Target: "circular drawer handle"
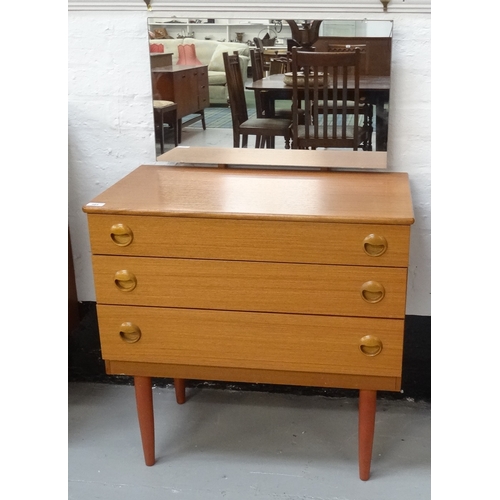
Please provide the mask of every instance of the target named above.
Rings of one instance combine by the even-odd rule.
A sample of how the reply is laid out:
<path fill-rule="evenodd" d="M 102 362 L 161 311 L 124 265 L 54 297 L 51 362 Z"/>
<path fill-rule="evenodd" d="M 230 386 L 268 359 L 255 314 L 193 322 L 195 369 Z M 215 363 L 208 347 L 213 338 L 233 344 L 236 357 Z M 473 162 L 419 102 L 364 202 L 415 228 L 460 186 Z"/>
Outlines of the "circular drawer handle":
<path fill-rule="evenodd" d="M 366 236 L 363 242 L 363 248 L 366 254 L 373 257 L 377 257 L 383 255 L 387 249 L 387 240 L 382 236 L 374 234 L 369 234 L 371 235 Z"/>
<path fill-rule="evenodd" d="M 122 340 L 128 343 L 134 343 L 140 340 L 141 336 L 141 332 L 140 328 L 136 325 L 130 322 L 125 322 L 121 324 L 119 333 Z"/>
<path fill-rule="evenodd" d="M 134 274 L 127 270 L 120 270 L 115 273 L 114 280 L 115 284 L 119 290 L 126 292 L 130 292 L 130 291 L 134 290 L 137 285 L 137 280 Z"/>
<path fill-rule="evenodd" d="M 366 335 L 360 339 L 359 346 L 360 351 L 365 355 L 372 357 L 377 355 L 381 353 L 383 348 L 383 345 L 380 339 L 375 336 L 370 335 Z"/>
<path fill-rule="evenodd" d="M 133 240 L 133 233 L 131 229 L 127 225 L 119 223 L 120 224 L 115 224 L 111 227 L 110 232 L 110 236 L 113 242 L 117 245 L 123 247 L 128 246 Z"/>
<path fill-rule="evenodd" d="M 384 298 L 385 294 L 385 289 L 381 283 L 374 281 L 366 281 L 361 287 L 361 295 L 364 300 L 369 303 L 374 304 L 380 302 Z"/>

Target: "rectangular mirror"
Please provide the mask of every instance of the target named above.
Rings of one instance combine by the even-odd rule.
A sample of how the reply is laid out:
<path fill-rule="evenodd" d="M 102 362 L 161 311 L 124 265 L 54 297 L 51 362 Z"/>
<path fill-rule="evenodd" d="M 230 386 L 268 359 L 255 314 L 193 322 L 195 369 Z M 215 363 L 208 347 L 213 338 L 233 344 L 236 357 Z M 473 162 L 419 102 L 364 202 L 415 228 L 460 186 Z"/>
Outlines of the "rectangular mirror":
<path fill-rule="evenodd" d="M 151 75 L 153 98 L 156 103 L 155 120 L 157 135 L 157 155 L 177 144 L 182 144 L 182 136 L 187 127 L 211 129 L 232 129 L 231 116 L 227 101 L 227 93 L 222 53 L 239 51 L 246 82 L 252 82 L 252 70 L 249 51 L 258 46 L 263 50 L 265 62 L 269 70 L 271 60 L 286 54 L 293 38 L 292 29 L 286 20 L 264 19 L 193 19 L 172 17 L 150 17 L 147 25 L 150 49 Z M 360 90 L 363 98 L 373 106 L 369 146 L 365 150 L 387 153 L 391 59 L 393 22 L 373 20 L 344 20 L 324 19 L 320 25 L 317 40 L 312 44 L 316 51 L 349 50 L 359 46 L 361 51 L 360 80 Z M 249 116 L 256 116 L 254 92 L 249 89 L 246 93 Z M 177 109 L 169 114 L 167 107 L 162 111 L 158 109 L 158 101 L 175 102 Z M 160 127 L 165 131 L 165 145 L 161 145 Z M 305 20 L 294 20 L 297 25 L 304 26 Z M 173 124 L 175 113 L 177 117 L 177 128 Z M 287 106 L 286 102 L 280 101 L 280 105 Z"/>

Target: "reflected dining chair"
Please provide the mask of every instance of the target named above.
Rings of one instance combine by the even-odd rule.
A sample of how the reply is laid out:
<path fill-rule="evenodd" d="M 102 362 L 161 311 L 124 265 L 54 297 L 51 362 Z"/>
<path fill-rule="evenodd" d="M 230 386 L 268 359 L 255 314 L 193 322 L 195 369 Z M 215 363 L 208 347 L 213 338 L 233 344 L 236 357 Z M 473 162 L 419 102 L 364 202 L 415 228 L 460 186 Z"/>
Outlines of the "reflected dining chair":
<path fill-rule="evenodd" d="M 288 54 L 279 56 L 278 54 L 270 59 L 270 67 L 269 72 L 272 76 L 272 74 L 282 74 L 290 72 L 290 59 Z"/>
<path fill-rule="evenodd" d="M 359 112 L 363 119 L 362 129 L 360 131 L 360 145 L 363 150 L 372 151 L 373 120 L 373 105 L 361 96 Z M 360 56 L 360 75 L 368 74 L 368 59 L 367 44 L 328 44 L 328 51 L 339 53 L 354 52 L 359 48 Z M 333 103 L 329 102 L 330 109 Z"/>
<path fill-rule="evenodd" d="M 161 100 L 154 99 L 153 102 L 153 106 L 155 130 L 160 143 L 160 151 L 162 155 L 164 153 L 165 135 L 165 125 L 168 125 L 172 128 L 174 136 L 174 145 L 178 147 L 179 139 L 179 124 L 177 114 L 177 104 L 171 101 Z"/>
<path fill-rule="evenodd" d="M 260 49 L 255 49 L 250 51 L 252 70 L 252 78 L 254 82 L 263 79 L 265 76 L 265 69 L 263 53 Z M 257 113 L 257 117 L 262 117 L 266 116 L 266 110 L 269 109 L 265 101 L 266 97 L 268 97 L 268 91 L 255 91 L 255 97 Z M 291 104 L 289 109 L 274 109 L 274 114 L 267 117 L 291 119 Z M 275 106 L 271 107 L 275 108 Z"/>
<path fill-rule="evenodd" d="M 261 49 L 254 49 L 250 51 L 250 55 L 252 75 L 252 79 L 254 82 L 263 79 L 265 75 L 263 55 Z M 264 106 L 263 99 L 265 91 L 259 91 L 255 90 L 256 116 L 259 117 L 264 117 Z"/>
<path fill-rule="evenodd" d="M 264 58 L 264 47 L 263 43 L 261 39 L 255 36 L 253 40 L 255 45 L 256 50 L 259 50 L 261 54 L 262 58 L 262 66 L 264 74 L 269 71 L 269 61 L 266 61 L 266 58 Z"/>
<path fill-rule="evenodd" d="M 291 103 L 289 109 L 276 109 L 274 103 L 271 107 L 267 101 L 265 100 L 269 98 L 269 92 L 265 91 L 256 90 L 254 94 L 256 106 L 256 117 L 283 118 L 291 121 L 292 116 L 291 109 Z M 254 82 L 262 79 L 265 77 L 265 66 L 263 53 L 261 49 L 255 49 L 250 51 L 251 64 L 252 70 L 252 78 Z M 272 146 L 274 143 L 274 137 L 265 139 L 270 141 Z M 266 116 L 271 108 L 273 111 L 272 115 Z"/>
<path fill-rule="evenodd" d="M 328 45 L 328 52 L 343 52 L 341 53 L 350 52 L 354 52 L 359 48 L 360 57 L 360 61 L 359 65 L 360 71 L 360 75 L 367 74 L 368 72 L 368 49 L 366 44 L 348 44 L 332 43 Z"/>
<path fill-rule="evenodd" d="M 349 148 L 355 151 L 359 149 L 359 102 L 360 98 L 359 87 L 359 50 L 346 53 L 322 52 L 307 52 L 292 48 L 292 148 L 297 149 L 336 148 Z M 299 110 L 302 101 L 303 124 L 299 123 Z M 323 106 L 323 103 L 331 101 L 332 106 Z"/>
<path fill-rule="evenodd" d="M 279 136 L 284 137 L 286 150 L 290 148 L 291 126 L 291 119 L 261 117 L 249 118 L 245 94 L 244 85 L 238 53 L 236 52 L 232 55 L 226 52 L 223 55 L 232 121 L 233 129 L 233 147 L 240 147 L 240 137 L 241 139 L 241 147 L 248 147 L 248 135 L 256 135 L 255 147 L 258 148 L 266 146 L 269 148 L 274 147 L 274 143 L 272 139 Z"/>

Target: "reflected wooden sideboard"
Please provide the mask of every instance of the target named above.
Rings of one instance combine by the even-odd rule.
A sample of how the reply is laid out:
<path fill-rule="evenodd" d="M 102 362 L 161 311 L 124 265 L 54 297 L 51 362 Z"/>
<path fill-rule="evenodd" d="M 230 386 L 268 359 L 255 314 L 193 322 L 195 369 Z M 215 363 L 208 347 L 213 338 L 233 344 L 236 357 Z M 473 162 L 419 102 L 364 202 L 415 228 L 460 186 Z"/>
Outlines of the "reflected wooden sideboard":
<path fill-rule="evenodd" d="M 175 65 L 169 66 L 151 68 L 152 73 L 153 99 L 171 101 L 177 103 L 178 128 L 179 142 L 181 142 L 181 134 L 182 126 L 187 126 L 197 121 L 201 120 L 205 130 L 205 120 L 204 109 L 210 105 L 208 79 L 208 66 Z M 193 118 L 186 121 L 181 120 L 188 115 L 198 115 Z"/>
<path fill-rule="evenodd" d="M 370 474 L 377 390 L 399 391 L 401 378 L 409 242 L 413 213 L 408 178 L 405 173 L 272 171 L 155 165 L 139 167 L 84 207 L 89 224 L 102 354 L 108 374 L 126 374 L 134 377 L 139 421 L 146 465 L 155 464 L 154 424 L 151 377 L 174 377 L 177 400 L 184 403 L 184 380 L 191 379 L 349 388 L 359 390 L 359 476 L 366 481 Z"/>

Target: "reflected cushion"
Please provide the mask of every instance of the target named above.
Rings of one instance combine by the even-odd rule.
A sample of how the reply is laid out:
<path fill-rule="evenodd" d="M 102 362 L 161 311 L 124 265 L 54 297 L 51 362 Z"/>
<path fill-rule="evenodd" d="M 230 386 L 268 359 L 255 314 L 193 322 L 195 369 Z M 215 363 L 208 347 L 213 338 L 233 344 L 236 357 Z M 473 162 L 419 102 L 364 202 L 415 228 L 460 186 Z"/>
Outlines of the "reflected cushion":
<path fill-rule="evenodd" d="M 208 75 L 209 85 L 225 85 L 226 83 L 226 76 L 224 72 L 218 72 L 208 71 Z"/>
<path fill-rule="evenodd" d="M 223 57 L 224 52 L 232 53 L 230 48 L 225 45 L 221 44 L 216 47 L 216 48 L 212 55 L 208 68 L 209 71 L 218 71 L 225 72 Z"/>
<path fill-rule="evenodd" d="M 218 71 L 225 72 L 223 57 L 223 52 L 228 52 L 231 56 L 236 50 L 240 56 L 240 65 L 241 63 L 241 56 L 246 53 L 248 53 L 248 46 L 245 44 L 230 43 L 229 45 L 222 43 L 220 43 L 216 48 L 213 53 L 210 61 L 208 67 L 208 71 Z"/>
<path fill-rule="evenodd" d="M 188 44 L 184 45 L 178 45 L 179 58 L 177 64 L 180 65 L 204 65 L 198 59 L 196 55 L 196 49 L 194 44 Z"/>

